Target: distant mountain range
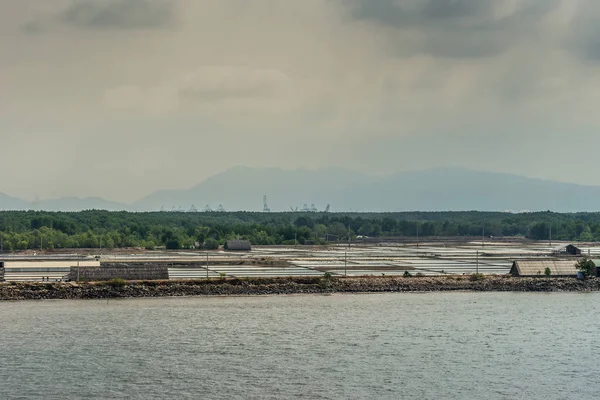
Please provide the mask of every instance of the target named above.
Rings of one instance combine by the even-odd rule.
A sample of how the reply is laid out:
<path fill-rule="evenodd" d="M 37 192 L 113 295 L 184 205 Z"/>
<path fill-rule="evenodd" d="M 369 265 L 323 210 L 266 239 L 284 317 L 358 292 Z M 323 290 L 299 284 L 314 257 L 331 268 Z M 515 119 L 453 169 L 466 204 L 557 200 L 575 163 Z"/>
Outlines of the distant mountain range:
<path fill-rule="evenodd" d="M 441 168 L 418 171 L 401 172 L 382 177 L 375 177 L 343 169 L 332 168 L 312 171 L 306 170 L 287 170 L 275 168 L 257 168 L 235 167 L 212 177 L 187 190 L 164 190 L 156 192 L 132 204 L 121 204 L 97 198 L 66 198 L 44 201 L 34 204 L 0 193 L 0 210 L 20 210 L 37 209 L 55 211 L 77 211 L 87 209 L 146 211 L 170 210 L 174 209 L 189 210 L 193 204 L 201 212 L 207 205 L 215 211 L 221 204 L 225 210 L 262 211 L 264 194 L 272 211 L 286 211 L 314 204 L 320 212 L 324 210 L 327 204 L 331 204 L 331 211 L 461 211 L 470 210 L 493 211 L 542 211 L 549 210 L 559 212 L 600 211 L 600 187 L 579 185 L 524 177 L 510 174 L 476 171 L 458 168 Z"/>

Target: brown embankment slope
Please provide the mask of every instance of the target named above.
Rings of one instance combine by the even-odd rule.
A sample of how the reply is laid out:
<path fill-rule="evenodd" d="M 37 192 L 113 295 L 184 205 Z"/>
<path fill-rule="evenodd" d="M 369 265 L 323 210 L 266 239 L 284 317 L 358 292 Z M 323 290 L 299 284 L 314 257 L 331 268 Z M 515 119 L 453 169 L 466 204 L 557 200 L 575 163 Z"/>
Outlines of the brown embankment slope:
<path fill-rule="evenodd" d="M 519 278 L 500 276 L 489 276 L 479 280 L 472 280 L 467 276 L 459 277 L 373 277 L 317 278 L 310 277 L 282 278 L 224 279 L 179 281 L 147 281 L 79 283 L 0 283 L 0 300 L 82 299 L 129 298 L 175 296 L 201 296 L 301 294 L 350 293 L 407 292 L 460 291 L 508 291 L 523 292 L 600 291 L 600 279 L 594 278 L 581 281 L 573 278 Z"/>

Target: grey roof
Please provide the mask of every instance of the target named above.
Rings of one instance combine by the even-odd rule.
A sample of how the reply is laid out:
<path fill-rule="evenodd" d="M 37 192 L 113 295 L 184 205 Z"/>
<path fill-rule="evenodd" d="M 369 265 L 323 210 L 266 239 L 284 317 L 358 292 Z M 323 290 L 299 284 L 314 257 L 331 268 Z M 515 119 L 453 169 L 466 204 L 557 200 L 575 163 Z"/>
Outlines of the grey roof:
<path fill-rule="evenodd" d="M 553 248 L 554 253 L 555 252 L 558 252 L 566 250 L 569 246 L 571 246 L 577 249 L 577 247 L 572 244 L 568 243 L 570 244 L 562 244 L 558 246 Z"/>
<path fill-rule="evenodd" d="M 550 268 L 551 276 L 576 276 L 578 271 L 576 267 L 577 260 L 546 260 L 524 261 L 518 260 L 520 261 L 514 261 L 511 270 L 512 275 L 525 276 L 531 276 L 544 275 L 546 268 Z"/>
<path fill-rule="evenodd" d="M 247 240 L 228 240 L 227 243 L 227 249 L 230 250 L 251 250 L 251 243 Z"/>

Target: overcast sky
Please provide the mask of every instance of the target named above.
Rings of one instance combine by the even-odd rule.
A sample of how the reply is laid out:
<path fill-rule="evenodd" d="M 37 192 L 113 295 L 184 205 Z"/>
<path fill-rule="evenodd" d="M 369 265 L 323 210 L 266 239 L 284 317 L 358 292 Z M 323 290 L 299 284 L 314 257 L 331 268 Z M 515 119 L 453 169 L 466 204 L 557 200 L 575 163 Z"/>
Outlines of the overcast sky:
<path fill-rule="evenodd" d="M 0 0 L 0 155 L 4 168 L 0 192 L 29 199 L 67 196 L 96 196 L 130 202 L 158 189 L 190 187 L 209 176 L 236 165 L 296 168 L 346 167 L 374 174 L 442 166 L 461 166 L 600 186 L 600 129 L 600 2 L 593 0 L 37 0 Z"/>

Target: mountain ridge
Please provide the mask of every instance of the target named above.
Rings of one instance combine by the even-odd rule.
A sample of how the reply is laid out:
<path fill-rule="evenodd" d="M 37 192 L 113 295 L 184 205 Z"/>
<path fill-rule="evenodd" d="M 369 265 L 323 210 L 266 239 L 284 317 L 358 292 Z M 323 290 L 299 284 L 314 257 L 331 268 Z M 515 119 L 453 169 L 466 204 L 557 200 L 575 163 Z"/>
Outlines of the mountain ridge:
<path fill-rule="evenodd" d="M 221 204 L 227 211 L 262 211 L 262 201 L 265 194 L 272 211 L 286 211 L 314 204 L 321 211 L 330 203 L 332 211 L 362 211 L 366 212 L 421 211 L 521 211 L 525 210 L 565 212 L 596 211 L 600 208 L 600 186 L 592 186 L 535 178 L 500 172 L 481 171 L 457 167 L 437 168 L 397 172 L 382 176 L 375 176 L 336 167 L 313 170 L 306 169 L 256 168 L 236 166 L 210 177 L 187 189 L 167 190 L 158 190 L 130 204 L 109 201 L 96 197 L 81 198 L 69 197 L 47 200 L 33 204 L 12 196 L 0 193 L 0 209 L 64 211 L 77 211 L 89 209 L 105 209 L 111 211 L 152 211 L 176 209 L 188 210 L 193 204 L 200 211 L 207 205 L 215 210 Z"/>

